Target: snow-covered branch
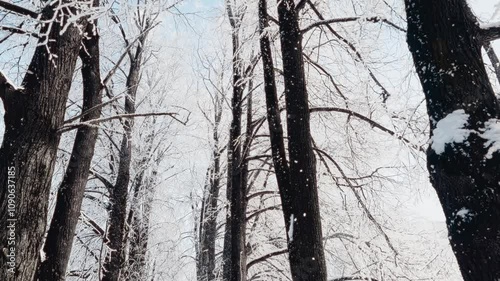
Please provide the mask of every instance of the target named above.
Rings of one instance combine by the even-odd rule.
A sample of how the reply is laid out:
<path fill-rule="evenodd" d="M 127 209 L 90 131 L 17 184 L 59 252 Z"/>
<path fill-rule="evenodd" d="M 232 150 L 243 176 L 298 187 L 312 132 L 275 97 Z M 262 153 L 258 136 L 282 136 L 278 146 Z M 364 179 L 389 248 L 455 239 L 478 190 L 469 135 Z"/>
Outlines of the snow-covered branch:
<path fill-rule="evenodd" d="M 62 133 L 85 126 L 91 126 L 96 124 L 113 120 L 118 119 L 124 119 L 140 117 L 157 116 L 169 116 L 185 126 L 188 123 L 189 116 L 183 121 L 175 117 L 179 113 L 167 112 L 160 112 L 158 113 L 153 113 L 131 114 L 122 114 L 109 117 L 91 120 L 84 122 L 72 124 L 65 125 L 60 128 L 57 132 Z"/>
<path fill-rule="evenodd" d="M 500 22 L 499 22 L 494 23 L 481 25 L 480 34 L 481 39 L 483 42 L 487 42 L 495 40 L 500 38 Z"/>
<path fill-rule="evenodd" d="M 376 16 L 372 17 L 354 17 L 338 18 L 334 19 L 322 20 L 316 22 L 304 28 L 304 29 L 300 32 L 305 33 L 316 27 L 318 27 L 322 25 L 326 25 L 334 23 L 340 23 L 356 21 L 367 21 L 376 23 L 381 22 L 386 24 L 397 29 L 398 30 L 403 32 L 407 32 L 406 31 L 405 29 L 400 27 L 388 20 L 387 19 Z"/>

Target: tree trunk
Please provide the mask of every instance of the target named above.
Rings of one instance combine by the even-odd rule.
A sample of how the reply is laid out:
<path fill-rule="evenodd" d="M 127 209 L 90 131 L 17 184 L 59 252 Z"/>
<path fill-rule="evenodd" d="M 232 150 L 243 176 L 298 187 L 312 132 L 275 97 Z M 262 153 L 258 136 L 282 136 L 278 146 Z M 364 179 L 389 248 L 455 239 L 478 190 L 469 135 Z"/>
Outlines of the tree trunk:
<path fill-rule="evenodd" d="M 118 281 L 124 272 L 125 266 L 125 251 L 126 241 L 128 234 L 126 227 L 127 212 L 128 190 L 130 179 L 130 172 L 132 157 L 132 137 L 133 119 L 129 119 L 124 122 L 124 134 L 121 141 L 120 156 L 117 179 L 113 188 L 110 193 L 111 210 L 109 216 L 109 226 L 107 234 L 111 251 L 103 266 L 104 269 L 102 281 Z M 143 48 L 147 35 L 146 31 L 139 40 L 135 55 L 131 57 L 130 67 L 126 82 L 127 90 L 127 96 L 125 102 L 125 114 L 131 114 L 135 113 L 135 102 L 140 76 Z"/>
<path fill-rule="evenodd" d="M 157 177 L 157 172 L 156 168 L 160 163 L 160 158 L 155 158 L 154 162 L 150 161 L 153 157 L 155 132 L 154 129 L 146 138 L 144 145 L 147 147 L 138 166 L 142 168 L 133 181 L 134 185 L 133 194 L 127 220 L 127 224 L 130 229 L 129 234 L 129 247 L 127 272 L 124 278 L 130 281 L 143 281 L 147 273 L 147 254 L 149 238 L 150 220 L 150 216 L 154 194 L 155 184 Z M 147 166 L 155 165 L 150 175 L 146 177 L 146 172 Z M 155 118 L 151 124 L 152 128 L 157 123 Z"/>
<path fill-rule="evenodd" d="M 126 280 L 133 281 L 142 281 L 147 275 L 147 254 L 149 238 L 150 221 L 150 217 L 155 185 L 157 172 L 153 171 L 151 176 L 144 179 L 144 175 L 145 171 L 142 171 L 134 189 L 134 200 L 129 212 L 128 224 L 131 228 L 129 241 L 130 241 L 128 260 L 127 275 Z"/>
<path fill-rule="evenodd" d="M 230 169 L 228 176 L 227 195 L 229 203 L 229 212 L 226 223 L 226 231 L 224 239 L 224 261 L 223 270 L 224 280 L 229 281 L 244 281 L 246 276 L 242 269 L 242 256 L 244 253 L 244 236 L 245 222 L 246 215 L 244 211 L 245 207 L 244 201 L 245 197 L 245 192 L 242 179 L 242 153 L 240 137 L 241 137 L 242 97 L 244 86 L 242 78 L 242 72 L 241 61 L 239 53 L 240 44 L 239 39 L 240 15 L 234 14 L 228 3 L 228 16 L 232 27 L 233 63 L 233 76 L 232 117 L 228 152 L 229 158 L 228 169 Z"/>
<path fill-rule="evenodd" d="M 487 122 L 500 116 L 499 106 L 487 75 L 482 58 L 479 26 L 465 0 L 434 1 L 430 0 L 405 0 L 408 23 L 408 43 L 427 101 L 427 108 L 430 119 L 432 143 L 427 152 L 428 167 L 430 178 L 440 200 L 447 222 L 450 242 L 465 281 L 492 281 L 500 279 L 500 225 L 497 220 L 500 215 L 500 155 L 496 152 L 487 158 L 488 149 L 482 134 Z M 438 122 L 458 110 L 468 117 L 465 129 L 471 131 L 465 141 L 445 144 L 440 149 L 432 138 L 439 131 Z"/>
<path fill-rule="evenodd" d="M 203 205 L 200 224 L 201 229 L 200 233 L 199 250 L 199 255 L 198 255 L 200 271 L 198 275 L 198 281 L 211 281 L 215 280 L 215 244 L 217 236 L 217 217 L 218 213 L 217 208 L 220 186 L 220 154 L 216 151 L 214 151 L 214 162 L 208 173 L 206 192 Z M 218 150 L 217 145 L 214 149 Z"/>
<path fill-rule="evenodd" d="M 287 125 L 290 185 L 280 189 L 284 194 L 283 206 L 287 228 L 289 255 L 292 277 L 294 281 L 311 280 L 326 281 L 327 275 L 323 246 L 321 223 L 316 176 L 315 158 L 312 147 L 309 110 L 302 51 L 302 38 L 298 23 L 298 17 L 293 0 L 278 1 L 278 8 L 281 48 L 283 64 L 285 91 L 285 99 L 287 111 Z M 271 103 L 277 103 L 273 99 Z M 271 130 L 279 130 L 277 127 Z M 273 86 L 269 84 L 268 89 Z"/>
<path fill-rule="evenodd" d="M 57 131 L 63 124 L 67 99 L 81 43 L 81 36 L 78 28 L 71 24 L 64 33 L 60 34 L 70 8 L 60 9 L 62 22 L 53 21 L 50 32 L 47 25 L 43 26 L 41 34 L 48 31 L 48 38 L 42 38 L 38 43 L 43 44 L 37 47 L 22 84 L 25 90 L 9 91 L 0 90 L 5 109 L 4 119 L 6 126 L 3 144 L 0 150 L 0 214 L 1 228 L 0 233 L 1 259 L 0 280 L 32 281 L 39 261 L 39 254 L 46 228 L 49 194 L 60 136 Z M 42 11 L 42 19 L 48 20 L 52 17 L 56 7 L 49 6 Z"/>
<path fill-rule="evenodd" d="M 217 95 L 215 103 L 215 114 L 212 138 L 214 142 L 213 153 L 213 162 L 212 166 L 208 168 L 207 175 L 207 179 L 205 187 L 205 192 L 201 212 L 199 245 L 198 262 L 198 272 L 197 281 L 215 281 L 215 262 L 216 254 L 215 249 L 217 234 L 217 222 L 218 210 L 217 206 L 219 199 L 221 173 L 220 160 L 221 153 L 218 130 L 222 114 L 222 107 L 221 100 Z"/>
<path fill-rule="evenodd" d="M 38 274 L 38 281 L 52 281 L 65 280 L 66 269 L 69 261 L 76 228 L 80 214 L 81 207 L 98 132 L 98 128 L 85 126 L 78 129 L 67 169 L 57 195 L 56 206 L 44 246 L 45 259 L 42 263 Z M 82 114 L 102 103 L 102 88 L 100 75 L 99 40 L 97 33 L 93 35 L 96 22 L 93 24 L 88 24 L 86 32 L 90 38 L 83 40 L 84 47 L 80 51 L 80 57 L 82 61 L 83 97 Z M 101 108 L 91 110 L 81 118 L 80 123 L 99 118 L 101 114 Z"/>

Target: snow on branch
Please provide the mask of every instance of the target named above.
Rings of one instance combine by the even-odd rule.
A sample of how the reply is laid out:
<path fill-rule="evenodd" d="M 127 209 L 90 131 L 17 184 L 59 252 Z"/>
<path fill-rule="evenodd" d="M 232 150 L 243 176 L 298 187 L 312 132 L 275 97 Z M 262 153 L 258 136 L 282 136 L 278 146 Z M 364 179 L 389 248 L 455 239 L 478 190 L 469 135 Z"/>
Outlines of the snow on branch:
<path fill-rule="evenodd" d="M 495 40 L 500 38 L 500 22 L 496 22 L 494 23 L 481 25 L 480 30 L 480 37 L 483 42 L 487 42 Z"/>
<path fill-rule="evenodd" d="M 58 129 L 58 133 L 63 133 L 75 129 L 77 129 L 83 126 L 93 126 L 96 124 L 113 120 L 118 119 L 123 119 L 140 117 L 157 116 L 169 116 L 181 124 L 186 125 L 189 119 L 189 114 L 184 121 L 179 119 L 175 116 L 179 113 L 167 112 L 160 112 L 158 113 L 153 113 L 131 114 L 122 114 L 104 118 L 90 120 L 85 122 L 71 124 L 65 125 Z"/>
<path fill-rule="evenodd" d="M 5 105 L 6 100 L 9 99 L 8 94 L 9 96 L 13 93 L 23 90 L 23 89 L 24 88 L 16 86 L 0 69 L 0 99 L 2 99 Z"/>
<path fill-rule="evenodd" d="M 13 12 L 17 14 L 28 16 L 34 19 L 38 19 L 39 15 L 38 13 L 22 7 L 11 3 L 5 2 L 7 1 L 0 0 L 0 8 L 2 8 L 5 10 Z"/>
<path fill-rule="evenodd" d="M 338 18 L 334 19 L 322 20 L 316 22 L 304 28 L 301 32 L 304 33 L 316 27 L 318 27 L 322 25 L 326 25 L 334 23 L 339 23 L 357 21 L 368 21 L 376 23 L 381 22 L 386 24 L 397 29 L 398 30 L 403 32 L 407 32 L 406 31 L 405 29 L 400 27 L 388 20 L 387 19 L 376 16 L 372 17 L 354 17 Z"/>

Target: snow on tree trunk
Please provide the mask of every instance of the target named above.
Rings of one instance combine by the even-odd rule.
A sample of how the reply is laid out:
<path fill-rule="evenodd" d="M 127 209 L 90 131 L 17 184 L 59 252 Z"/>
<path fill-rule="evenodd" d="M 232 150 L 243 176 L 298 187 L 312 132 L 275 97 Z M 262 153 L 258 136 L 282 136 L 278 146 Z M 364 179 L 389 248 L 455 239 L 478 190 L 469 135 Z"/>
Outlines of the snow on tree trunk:
<path fill-rule="evenodd" d="M 426 97 L 431 129 L 431 143 L 427 155 L 430 178 L 439 198 L 446 217 L 450 241 L 465 281 L 477 280 L 492 281 L 500 279 L 500 225 L 497 220 L 500 215 L 500 154 L 493 152 L 488 158 L 489 145 L 493 142 L 488 142 L 482 133 L 500 114 L 499 106 L 486 72 L 482 58 L 479 26 L 465 0 L 436 1 L 432 0 L 405 0 L 408 23 L 408 43 Z"/>

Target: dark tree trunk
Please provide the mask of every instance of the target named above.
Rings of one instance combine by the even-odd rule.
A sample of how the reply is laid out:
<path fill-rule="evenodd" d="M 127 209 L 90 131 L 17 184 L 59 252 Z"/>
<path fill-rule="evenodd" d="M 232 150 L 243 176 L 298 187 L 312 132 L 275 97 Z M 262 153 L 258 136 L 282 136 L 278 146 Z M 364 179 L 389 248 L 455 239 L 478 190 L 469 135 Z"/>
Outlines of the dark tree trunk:
<path fill-rule="evenodd" d="M 215 249 L 217 234 L 217 226 L 218 206 L 219 197 L 221 173 L 220 161 L 221 153 L 218 130 L 222 115 L 222 106 L 220 97 L 216 97 L 215 106 L 215 117 L 212 137 L 214 142 L 213 155 L 213 162 L 212 166 L 208 168 L 205 188 L 205 192 L 201 211 L 200 220 L 199 251 L 197 259 L 198 261 L 198 281 L 215 281 L 215 260 L 216 254 Z"/>
<path fill-rule="evenodd" d="M 56 206 L 44 246 L 45 259 L 41 264 L 37 278 L 41 281 L 52 281 L 65 280 L 66 269 L 69 261 L 75 232 L 79 217 L 83 198 L 98 132 L 98 128 L 85 126 L 78 129 L 70 159 L 67 169 L 57 195 Z M 98 34 L 93 34 L 96 23 L 89 24 L 86 31 L 89 37 L 83 41 L 85 48 L 80 50 L 80 57 L 82 61 L 83 97 L 82 113 L 92 110 L 82 116 L 80 123 L 99 118 L 101 114 L 101 108 L 96 106 L 101 104 L 102 98 L 102 88 L 100 75 L 99 42 Z"/>
<path fill-rule="evenodd" d="M 147 148 L 138 166 L 143 168 L 135 178 L 132 198 L 127 220 L 127 224 L 130 228 L 129 235 L 129 247 L 127 272 L 124 279 L 131 281 L 139 281 L 143 280 L 147 274 L 148 262 L 147 258 L 148 242 L 149 242 L 150 216 L 155 187 L 157 176 L 157 172 L 156 168 L 159 164 L 161 158 L 156 158 L 154 162 L 150 161 L 154 151 L 154 145 L 155 131 L 153 130 L 146 138 L 144 144 Z M 150 175 L 146 177 L 146 172 L 147 166 L 155 165 Z M 152 128 L 156 123 L 156 119 L 153 119 Z"/>
<path fill-rule="evenodd" d="M 0 150 L 0 247 L 3 251 L 0 255 L 0 280 L 32 281 L 38 265 L 39 255 L 46 227 L 49 194 L 60 136 L 57 131 L 63 125 L 66 103 L 81 43 L 80 31 L 72 24 L 63 34 L 59 33 L 66 22 L 54 21 L 48 35 L 47 45 L 43 44 L 46 38 L 40 39 L 41 46 L 37 47 L 22 84 L 25 89 L 18 91 L 6 91 L 0 88 L 0 96 L 4 102 L 6 127 L 3 144 Z M 48 6 L 42 13 L 42 19 L 51 19 L 56 7 Z M 7 263 L 15 252 L 15 273 L 11 272 Z M 41 35 L 48 29 L 47 25 L 42 28 Z M 66 14 L 68 7 L 58 11 Z M 7 236 L 16 238 L 8 241 Z M 65 21 L 66 16 L 62 15 L 61 20 Z M 9 198 L 15 200 L 9 202 Z"/>
<path fill-rule="evenodd" d="M 149 238 L 150 220 L 150 216 L 157 173 L 155 169 L 150 177 L 144 178 L 145 171 L 142 171 L 135 184 L 133 202 L 130 208 L 128 220 L 128 224 L 130 227 L 128 263 L 126 280 L 131 281 L 142 281 L 147 275 L 147 254 Z"/>
<path fill-rule="evenodd" d="M 280 196 L 282 201 L 282 206 L 290 206 L 291 202 L 288 196 L 290 189 L 290 179 L 288 162 L 286 156 L 286 149 L 284 143 L 284 136 L 281 119 L 275 78 L 274 67 L 269 36 L 263 32 L 269 26 L 268 22 L 267 5 L 266 0 L 259 0 L 259 13 L 260 43 L 264 75 L 264 89 L 266 98 L 267 118 L 270 134 L 271 149 L 272 153 L 274 168 L 280 192 Z M 289 228 L 289 219 L 291 212 L 291 208 L 283 208 L 286 226 L 287 231 Z"/>
<path fill-rule="evenodd" d="M 278 10 L 280 30 L 281 48 L 282 53 L 287 114 L 288 146 L 289 165 L 286 160 L 278 103 L 270 45 L 268 36 L 261 36 L 261 48 L 263 59 L 268 122 L 270 129 L 272 151 L 276 174 L 282 200 L 283 211 L 287 230 L 290 265 L 293 281 L 312 280 L 326 280 L 327 274 L 323 248 L 321 222 L 316 178 L 315 157 L 313 153 L 309 119 L 309 110 L 302 52 L 302 39 L 300 31 L 294 2 L 290 0 L 278 1 Z M 259 10 L 261 34 L 267 25 L 267 14 L 265 1 L 261 0 Z"/>
<path fill-rule="evenodd" d="M 239 52 L 240 44 L 239 39 L 240 15 L 234 14 L 228 3 L 228 16 L 232 27 L 233 63 L 233 93 L 231 107 L 232 105 L 232 119 L 230 131 L 229 147 L 228 152 L 229 157 L 228 170 L 229 168 L 228 176 L 227 195 L 229 203 L 229 211 L 226 223 L 226 231 L 224 239 L 224 261 L 223 270 L 224 280 L 229 281 L 244 281 L 246 276 L 242 270 L 242 255 L 244 255 L 244 233 L 246 217 L 245 212 L 245 191 L 242 179 L 242 151 L 240 137 L 241 136 L 242 98 L 244 87 L 241 63 Z"/>
<path fill-rule="evenodd" d="M 215 280 L 215 245 L 217 233 L 217 217 L 218 213 L 217 208 L 220 186 L 220 154 L 215 151 L 214 154 L 214 161 L 213 166 L 209 168 L 207 182 L 205 199 L 204 200 L 200 224 L 201 229 L 200 230 L 199 253 L 198 257 L 199 261 L 199 268 L 198 281 L 211 281 Z"/>
<path fill-rule="evenodd" d="M 107 236 L 111 252 L 103 265 L 104 270 L 103 274 L 102 281 L 118 281 L 126 268 L 125 251 L 126 242 L 128 235 L 128 229 L 126 225 L 127 213 L 128 190 L 130 179 L 130 172 L 132 157 L 132 137 L 133 119 L 127 119 L 124 123 L 124 132 L 121 143 L 119 164 L 116 183 L 111 191 L 110 189 L 110 197 L 111 209 L 109 217 Z M 142 53 L 147 35 L 146 31 L 139 40 L 135 54 L 131 58 L 129 71 L 126 82 L 127 90 L 127 96 L 125 102 L 125 114 L 131 114 L 135 113 L 135 102 L 140 76 L 142 61 Z"/>
<path fill-rule="evenodd" d="M 466 141 L 445 146 L 444 151 L 436 151 L 430 145 L 427 155 L 430 178 L 440 200 L 447 222 L 450 242 L 465 281 L 492 281 L 500 279 L 500 224 L 497 219 L 500 215 L 500 155 L 496 151 L 491 158 L 485 157 L 488 151 L 481 134 L 486 122 L 493 118 L 499 118 L 500 110 L 485 69 L 482 57 L 478 23 L 464 0 L 435 1 L 431 0 L 405 0 L 408 23 L 408 43 L 426 97 L 432 137 L 435 133 L 437 122 L 456 110 L 463 110 L 468 116 L 468 123 L 466 129 L 473 130 Z"/>

